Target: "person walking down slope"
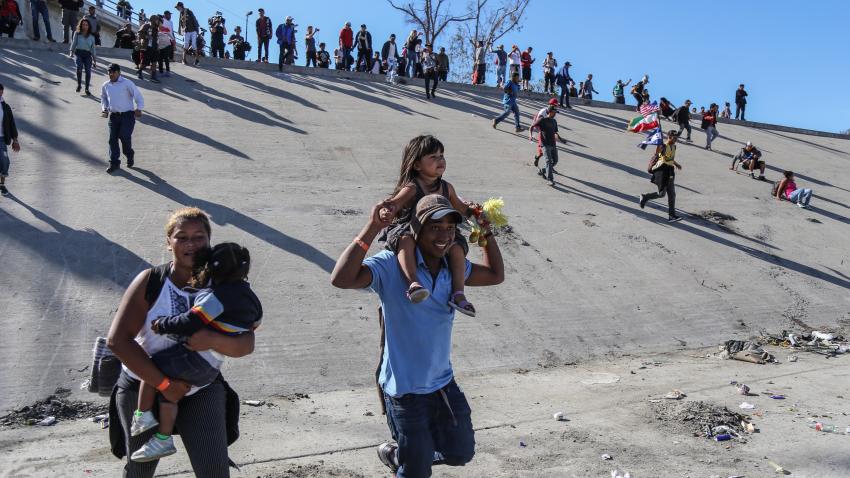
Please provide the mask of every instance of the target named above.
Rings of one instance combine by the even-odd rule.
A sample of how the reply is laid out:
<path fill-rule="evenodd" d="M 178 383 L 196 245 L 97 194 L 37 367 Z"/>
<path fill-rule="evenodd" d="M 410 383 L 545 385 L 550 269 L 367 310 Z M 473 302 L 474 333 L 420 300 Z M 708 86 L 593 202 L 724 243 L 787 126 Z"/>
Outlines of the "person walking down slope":
<path fill-rule="evenodd" d="M 639 195 L 639 205 L 642 210 L 649 200 L 658 199 L 663 198 L 666 194 L 668 201 L 668 222 L 676 222 L 683 219 L 675 214 L 675 169 L 681 170 L 682 166 L 675 161 L 676 151 L 676 141 L 678 136 L 675 131 L 669 131 L 666 143 L 659 145 L 656 150 L 648 170 L 651 174 L 651 182 L 657 186 L 658 191 Z"/>
<path fill-rule="evenodd" d="M 80 93 L 83 69 L 85 71 L 85 96 L 91 96 L 90 87 L 92 66 L 96 63 L 96 53 L 95 38 L 88 20 L 83 17 L 79 22 L 70 44 L 69 57 L 75 58 L 77 83 L 76 92 Z"/>
<path fill-rule="evenodd" d="M 494 129 L 497 127 L 498 123 L 507 118 L 512 112 L 514 115 L 516 132 L 521 132 L 520 119 L 519 111 L 517 101 L 517 96 L 520 89 L 520 73 L 513 73 L 510 81 L 505 86 L 503 90 L 503 100 L 502 100 L 504 111 L 501 115 L 494 119 L 492 125 Z"/>
<path fill-rule="evenodd" d="M 103 84 L 101 95 L 102 118 L 109 117 L 109 133 L 110 165 L 106 172 L 110 174 L 120 168 L 119 140 L 123 152 L 127 159 L 127 167 L 134 167 L 134 152 L 132 148 L 132 136 L 136 119 L 141 117 L 144 106 L 144 101 L 141 93 L 135 84 L 121 75 L 121 70 L 118 64 L 113 63 L 108 68 L 109 80 Z"/>
<path fill-rule="evenodd" d="M 540 133 L 540 140 L 546 160 L 546 165 L 542 168 L 538 170 L 538 174 L 548 181 L 550 186 L 554 186 L 554 167 L 558 162 L 558 153 L 556 141 L 566 144 L 566 140 L 559 136 L 557 123 L 555 119 L 557 112 L 557 107 L 551 104 L 548 108 L 546 117 L 538 118 L 530 128 L 530 134 L 529 139 L 533 141 L 533 130 L 539 127 Z M 537 159 L 534 160 L 536 165 Z"/>
<path fill-rule="evenodd" d="M 19 25 L 24 25 L 20 8 L 16 0 L 0 0 L 0 36 L 6 34 L 9 38 L 13 38 L 16 30 Z"/>
<path fill-rule="evenodd" d="M 704 112 L 701 127 L 706 132 L 706 143 L 705 150 L 712 150 L 711 145 L 713 141 L 719 134 L 716 128 L 719 107 L 716 103 L 712 103 L 710 106 L 708 111 Z"/>
<path fill-rule="evenodd" d="M 735 97 L 736 108 L 735 115 L 735 119 L 738 120 L 740 114 L 740 120 L 745 122 L 745 110 L 747 102 L 746 98 L 748 94 L 744 88 L 745 86 L 744 84 L 740 84 L 738 89 L 736 90 Z"/>
<path fill-rule="evenodd" d="M 572 80 L 569 73 L 569 69 L 571 65 L 570 61 L 565 61 L 564 64 L 557 74 L 555 80 L 560 89 L 559 104 L 561 107 L 571 108 L 569 99 L 571 95 L 570 92 L 570 84 Z"/>
<path fill-rule="evenodd" d="M 0 83 L 0 194 L 7 197 L 10 193 L 6 187 L 6 179 L 9 175 L 10 163 L 10 157 L 8 151 L 8 146 L 12 146 L 12 150 L 17 154 L 20 150 L 20 145 L 18 139 L 18 132 L 12 111 L 9 105 L 5 102 L 4 95 L 4 86 Z"/>
<path fill-rule="evenodd" d="M 674 112 L 673 117 L 679 127 L 677 134 L 680 137 L 683 131 L 687 129 L 687 136 L 684 141 L 691 142 L 691 137 L 692 129 L 690 123 L 690 113 L 689 109 L 692 103 L 688 98 L 682 106 L 681 106 Z"/>

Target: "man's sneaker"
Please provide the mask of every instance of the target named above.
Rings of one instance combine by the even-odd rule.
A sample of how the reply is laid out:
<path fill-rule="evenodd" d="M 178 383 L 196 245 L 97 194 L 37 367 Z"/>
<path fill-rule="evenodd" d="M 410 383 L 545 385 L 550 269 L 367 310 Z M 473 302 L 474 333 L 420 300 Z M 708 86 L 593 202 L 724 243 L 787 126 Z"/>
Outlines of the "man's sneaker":
<path fill-rule="evenodd" d="M 535 154 L 533 163 L 535 167 L 537 167 L 539 163 L 541 156 L 536 155 Z"/>
<path fill-rule="evenodd" d="M 641 209 L 644 209 L 646 204 L 648 200 L 646 196 L 647 195 L 641 194 L 639 196 L 639 205 Z"/>
<path fill-rule="evenodd" d="M 397 472 L 399 466 L 397 462 L 397 451 L 398 445 L 386 442 L 378 446 L 377 451 L 378 456 L 381 462 L 389 468 L 393 473 Z"/>
<path fill-rule="evenodd" d="M 131 460 L 137 462 L 147 462 L 154 461 L 173 454 L 177 451 L 174 445 L 173 438 L 171 435 L 165 440 L 160 439 L 155 436 L 153 436 L 139 449 L 131 455 Z"/>
<path fill-rule="evenodd" d="M 496 120 L 493 120 L 492 125 L 493 129 L 496 129 L 497 125 L 498 124 Z"/>
<path fill-rule="evenodd" d="M 555 181 L 550 179 L 548 182 L 549 186 L 555 187 L 554 186 L 556 185 Z"/>
<path fill-rule="evenodd" d="M 9 194 L 9 192 L 5 185 L 0 185 L 0 194 L 2 194 L 4 196 L 8 196 Z"/>
<path fill-rule="evenodd" d="M 751 172 L 749 175 L 750 178 L 752 179 L 756 179 L 754 173 Z"/>
<path fill-rule="evenodd" d="M 668 223 L 672 223 L 677 222 L 682 220 L 682 217 L 674 215 L 673 216 L 669 216 L 668 221 Z"/>
<path fill-rule="evenodd" d="M 120 165 L 112 164 L 110 164 L 106 171 L 109 174 L 111 174 L 117 170 L 121 169 L 120 168 Z"/>
<path fill-rule="evenodd" d="M 132 157 L 128 157 L 126 161 L 127 167 L 132 168 L 134 165 L 134 158 Z"/>
<path fill-rule="evenodd" d="M 808 206 L 802 203 L 797 203 L 797 206 L 800 208 L 806 209 L 807 207 Z"/>
<path fill-rule="evenodd" d="M 520 127 L 519 127 L 515 128 L 516 133 L 517 132 L 521 132 L 524 131 L 524 128 Z"/>
<path fill-rule="evenodd" d="M 766 181 L 766 177 L 763 175 L 759 175 L 757 179 L 761 181 Z"/>
<path fill-rule="evenodd" d="M 537 174 L 542 177 L 545 177 L 545 171 L 542 169 L 538 169 Z"/>

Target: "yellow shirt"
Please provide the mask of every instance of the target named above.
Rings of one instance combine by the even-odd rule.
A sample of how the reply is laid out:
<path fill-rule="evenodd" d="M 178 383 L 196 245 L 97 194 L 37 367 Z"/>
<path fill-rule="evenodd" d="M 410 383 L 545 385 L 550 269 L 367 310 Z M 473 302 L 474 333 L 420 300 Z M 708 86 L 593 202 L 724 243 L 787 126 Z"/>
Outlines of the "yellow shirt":
<path fill-rule="evenodd" d="M 669 145 L 665 144 L 653 168 L 654 171 L 662 166 L 667 166 L 674 167 L 675 163 L 676 145 Z"/>

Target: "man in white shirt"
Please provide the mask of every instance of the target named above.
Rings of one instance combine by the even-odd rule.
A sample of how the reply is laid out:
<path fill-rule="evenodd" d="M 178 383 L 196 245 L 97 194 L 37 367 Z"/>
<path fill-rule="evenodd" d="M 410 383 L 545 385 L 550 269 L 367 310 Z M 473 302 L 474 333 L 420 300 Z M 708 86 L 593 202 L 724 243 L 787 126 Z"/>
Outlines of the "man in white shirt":
<path fill-rule="evenodd" d="M 136 119 L 141 117 L 144 106 L 144 101 L 141 93 L 134 83 L 121 76 L 119 65 L 113 63 L 109 66 L 108 71 L 109 80 L 103 84 L 101 97 L 102 117 L 109 117 L 109 129 L 110 165 L 106 172 L 111 174 L 120 168 L 119 140 L 121 144 L 121 150 L 126 157 L 128 167 L 134 167 L 134 152 L 132 148 L 132 135 Z"/>

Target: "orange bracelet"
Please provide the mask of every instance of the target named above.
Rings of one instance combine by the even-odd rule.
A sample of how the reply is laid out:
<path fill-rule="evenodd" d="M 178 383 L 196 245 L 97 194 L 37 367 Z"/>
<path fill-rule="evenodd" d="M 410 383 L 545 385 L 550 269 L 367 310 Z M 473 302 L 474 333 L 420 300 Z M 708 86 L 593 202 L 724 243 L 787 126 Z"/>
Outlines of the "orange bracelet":
<path fill-rule="evenodd" d="M 353 242 L 359 246 L 364 252 L 368 253 L 370 246 L 370 245 L 366 243 L 358 237 L 355 237 Z"/>
<path fill-rule="evenodd" d="M 163 392 L 171 385 L 171 381 L 168 377 L 164 377 L 164 378 L 160 384 L 156 386 L 156 389 L 161 392 Z"/>

